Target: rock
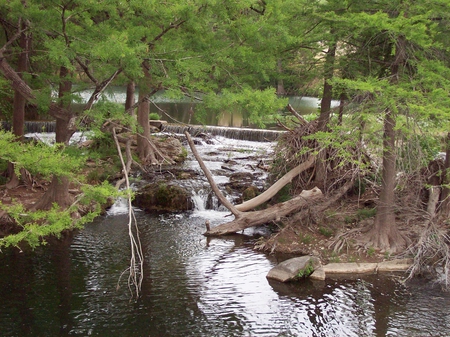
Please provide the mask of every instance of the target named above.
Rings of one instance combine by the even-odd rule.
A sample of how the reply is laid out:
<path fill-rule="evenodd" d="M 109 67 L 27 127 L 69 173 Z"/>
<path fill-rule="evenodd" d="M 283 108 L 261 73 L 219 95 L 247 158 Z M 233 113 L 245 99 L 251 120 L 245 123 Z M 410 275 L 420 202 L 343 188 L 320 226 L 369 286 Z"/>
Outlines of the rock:
<path fill-rule="evenodd" d="M 253 185 L 252 185 L 248 187 L 242 192 L 242 197 L 243 201 L 251 200 L 252 199 L 256 197 L 259 193 L 259 191 L 257 187 Z"/>
<path fill-rule="evenodd" d="M 413 260 L 411 259 L 398 259 L 396 260 L 386 261 L 378 263 L 378 271 L 381 272 L 405 271 L 409 269 L 413 262 Z"/>
<path fill-rule="evenodd" d="M 376 263 L 330 263 L 330 264 L 323 266 L 323 271 L 324 269 L 325 274 L 355 274 L 372 273 L 376 273 L 378 264 Z"/>
<path fill-rule="evenodd" d="M 225 184 L 226 188 L 232 190 L 239 192 L 242 192 L 249 187 L 252 183 L 254 179 L 254 177 L 251 173 L 247 172 L 238 172 L 231 174 L 229 178 L 230 182 Z"/>
<path fill-rule="evenodd" d="M 275 267 L 270 270 L 266 277 L 272 279 L 282 282 L 286 282 L 294 279 L 298 277 L 303 273 L 305 277 L 312 271 L 321 266 L 320 261 L 317 257 L 305 256 L 293 258 L 280 263 Z"/>
<path fill-rule="evenodd" d="M 171 185 L 161 182 L 159 183 L 151 184 L 144 187 L 137 192 L 134 200 L 133 201 L 133 205 L 138 207 L 146 211 L 167 212 L 180 212 L 194 209 L 190 193 L 185 189 L 177 185 Z"/>
<path fill-rule="evenodd" d="M 317 269 L 310 275 L 310 277 L 311 279 L 316 280 L 325 280 L 326 276 L 324 269 L 321 267 Z"/>
<path fill-rule="evenodd" d="M 154 137 L 152 140 L 157 141 L 156 145 L 160 152 L 167 156 L 176 162 L 182 162 L 185 160 L 187 152 L 184 149 L 181 143 L 177 138 L 171 137 Z"/>

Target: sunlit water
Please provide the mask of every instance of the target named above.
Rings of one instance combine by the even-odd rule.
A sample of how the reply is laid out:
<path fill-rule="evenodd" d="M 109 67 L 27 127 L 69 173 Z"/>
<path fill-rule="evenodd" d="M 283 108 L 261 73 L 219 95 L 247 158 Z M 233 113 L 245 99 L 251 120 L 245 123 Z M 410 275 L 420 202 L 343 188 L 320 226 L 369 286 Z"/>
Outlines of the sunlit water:
<path fill-rule="evenodd" d="M 123 201 L 117 202 L 107 215 L 87 225 L 83 231 L 66 236 L 32 252 L 4 251 L 0 256 L 0 336 L 254 336 L 450 336 L 450 295 L 422 280 L 415 280 L 406 288 L 393 278 L 377 276 L 353 277 L 338 280 L 314 281 L 307 280 L 285 284 L 266 280 L 267 272 L 279 262 L 276 257 L 253 251 L 253 245 L 266 229 L 248 229 L 242 234 L 212 239 L 203 236 L 206 218 L 214 226 L 232 219 L 227 211 L 206 209 L 204 204 L 206 183 L 192 195 L 197 206 L 195 211 L 181 214 L 151 215 L 135 209 L 145 256 L 144 280 L 140 299 L 131 299 L 125 272 L 130 260 L 127 220 L 128 209 Z M 216 148 L 209 157 L 203 152 L 207 161 L 214 167 L 223 158 L 213 153 L 222 149 Z M 217 167 L 216 178 L 225 180 Z"/>

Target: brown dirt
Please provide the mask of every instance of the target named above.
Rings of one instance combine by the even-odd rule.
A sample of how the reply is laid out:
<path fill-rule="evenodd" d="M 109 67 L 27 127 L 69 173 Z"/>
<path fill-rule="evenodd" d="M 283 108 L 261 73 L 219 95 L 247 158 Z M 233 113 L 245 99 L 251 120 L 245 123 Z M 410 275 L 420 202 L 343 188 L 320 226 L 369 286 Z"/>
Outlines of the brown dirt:
<path fill-rule="evenodd" d="M 379 262 L 395 258 L 388 252 L 381 252 L 369 247 L 365 247 L 361 238 L 366 230 L 373 224 L 374 216 L 369 216 L 371 211 L 375 206 L 371 197 L 367 195 L 365 201 L 354 198 L 348 198 L 331 207 L 324 213 L 311 219 L 306 223 L 298 223 L 288 218 L 284 220 L 279 231 L 267 239 L 261 239 L 255 247 L 266 252 L 293 255 L 313 255 L 319 257 L 323 263 L 342 262 Z M 402 234 L 409 238 L 412 242 L 416 242 L 423 226 L 421 222 L 415 223 L 406 217 L 399 215 L 396 220 L 397 225 Z M 408 251 L 400 252 L 395 257 L 407 257 Z"/>

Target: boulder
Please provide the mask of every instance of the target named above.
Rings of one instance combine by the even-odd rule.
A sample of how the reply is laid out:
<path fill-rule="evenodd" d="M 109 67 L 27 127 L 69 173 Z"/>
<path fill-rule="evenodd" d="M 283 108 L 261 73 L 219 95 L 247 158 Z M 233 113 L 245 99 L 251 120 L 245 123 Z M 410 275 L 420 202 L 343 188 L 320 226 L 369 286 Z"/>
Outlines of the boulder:
<path fill-rule="evenodd" d="M 321 266 L 320 260 L 316 257 L 307 256 L 303 256 L 290 259 L 282 262 L 270 270 L 266 277 L 270 279 L 276 280 L 281 282 L 285 282 L 304 276 L 309 276 L 313 271 Z"/>
<path fill-rule="evenodd" d="M 194 209 L 193 208 L 193 204 L 190 193 L 185 189 L 177 185 L 172 185 L 161 182 L 147 185 L 138 191 L 133 201 L 133 205 L 150 212 L 180 212 Z"/>
<path fill-rule="evenodd" d="M 162 153 L 176 162 L 182 162 L 185 160 L 187 153 L 178 139 L 173 137 L 155 137 L 151 139 L 153 139 L 157 147 Z"/>

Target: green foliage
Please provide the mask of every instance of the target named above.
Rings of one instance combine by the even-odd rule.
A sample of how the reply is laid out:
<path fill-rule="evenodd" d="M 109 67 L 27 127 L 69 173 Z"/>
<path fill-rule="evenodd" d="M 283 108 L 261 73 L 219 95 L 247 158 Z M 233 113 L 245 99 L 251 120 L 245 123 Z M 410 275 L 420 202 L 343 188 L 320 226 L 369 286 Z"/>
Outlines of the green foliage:
<path fill-rule="evenodd" d="M 102 205 L 105 205 L 108 199 L 119 196 L 119 192 L 112 186 L 106 182 L 96 186 L 86 185 L 82 186 L 82 193 L 78 198 L 77 202 L 82 205 L 89 206 L 90 211 L 78 218 L 73 216 L 73 213 L 77 211 L 77 203 L 68 208 L 63 210 L 56 204 L 48 211 L 26 211 L 20 203 L 14 203 L 11 205 L 4 205 L 0 203 L 0 210 L 6 211 L 14 220 L 21 229 L 20 233 L 8 235 L 0 239 L 0 248 L 12 246 L 17 247 L 24 243 L 28 244 L 32 249 L 42 244 L 46 244 L 46 237 L 51 236 L 60 237 L 61 233 L 66 230 L 72 230 L 78 228 L 82 228 L 84 224 L 90 222 L 101 213 Z"/>
<path fill-rule="evenodd" d="M 331 229 L 327 227 L 321 226 L 319 228 L 319 233 L 326 237 L 331 237 L 334 233 L 335 232 Z"/>
<path fill-rule="evenodd" d="M 0 130 L 0 160 L 6 160 L 15 163 L 16 174 L 20 175 L 19 168 L 24 168 L 28 170 L 32 173 L 38 173 L 44 177 L 50 177 L 54 175 L 71 177 L 81 168 L 84 163 L 84 159 L 79 157 L 72 157 L 66 154 L 64 146 L 60 145 L 56 146 L 50 146 L 41 142 L 36 143 L 32 142 L 26 143 L 20 143 L 15 141 L 15 136 L 11 133 Z"/>
<path fill-rule="evenodd" d="M 305 278 L 309 276 L 314 272 L 314 268 L 313 264 L 311 260 L 309 260 L 307 266 L 303 269 L 300 270 L 297 275 L 297 278 Z"/>
<path fill-rule="evenodd" d="M 373 217 L 377 214 L 376 213 L 377 209 L 375 208 L 361 208 L 363 209 L 358 209 L 356 215 L 358 220 L 362 220 Z"/>
<path fill-rule="evenodd" d="M 299 236 L 299 242 L 303 243 L 304 244 L 309 244 L 313 241 L 313 237 L 309 234 L 300 233 Z"/>
<path fill-rule="evenodd" d="M 45 244 L 45 237 L 52 235 L 59 237 L 64 230 L 70 229 L 79 228 L 79 224 L 72 220 L 71 213 L 74 209 L 69 209 L 61 211 L 56 203 L 51 210 L 47 211 L 26 212 L 20 204 L 16 203 L 15 205 L 9 207 L 0 204 L 0 209 L 7 211 L 8 213 L 22 229 L 18 234 L 12 234 L 0 239 L 0 248 L 3 247 L 13 246 L 18 247 L 22 243 L 26 243 L 30 245 L 30 247 L 34 248 L 41 244 Z"/>
<path fill-rule="evenodd" d="M 225 112 L 232 114 L 241 114 L 242 118 L 252 124 L 263 128 L 267 123 L 274 122 L 276 117 L 281 109 L 287 105 L 287 99 L 279 99 L 275 94 L 275 90 L 271 88 L 263 90 L 254 90 L 246 85 L 238 91 L 232 91 L 228 89 L 224 89 L 218 94 L 212 93 L 203 97 L 203 103 L 199 108 L 199 115 L 205 117 L 208 112 L 213 112 L 217 113 L 219 117 Z"/>
<path fill-rule="evenodd" d="M 159 114 L 155 113 L 150 113 L 149 115 L 149 119 L 152 120 L 160 120 L 160 118 Z"/>

